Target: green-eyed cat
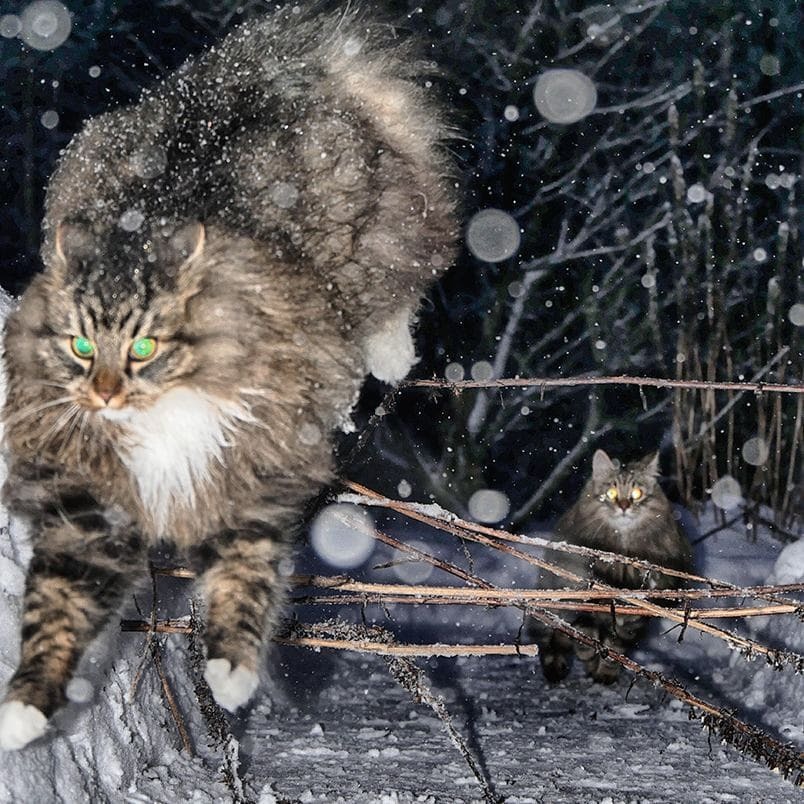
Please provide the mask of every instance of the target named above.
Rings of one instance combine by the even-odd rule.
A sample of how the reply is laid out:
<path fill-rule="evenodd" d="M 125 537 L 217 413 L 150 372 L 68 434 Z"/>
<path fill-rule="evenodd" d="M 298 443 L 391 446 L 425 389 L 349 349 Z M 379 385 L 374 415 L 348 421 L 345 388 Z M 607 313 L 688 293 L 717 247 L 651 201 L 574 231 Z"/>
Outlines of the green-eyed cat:
<path fill-rule="evenodd" d="M 10 467 L 3 498 L 13 512 L 30 518 L 34 544 L 25 593 L 20 663 L 0 708 L 0 748 L 18 749 L 42 734 L 81 655 L 146 568 L 149 548 L 161 539 L 175 542 L 194 564 L 206 611 L 207 680 L 218 703 L 233 711 L 248 701 L 257 687 L 261 649 L 276 623 L 288 582 L 279 565 L 288 555 L 305 506 L 332 477 L 331 431 L 345 425 L 367 371 L 392 383 L 403 378 L 415 360 L 410 323 L 426 287 L 453 259 L 457 231 L 449 165 L 439 145 L 447 130 L 414 79 L 418 67 L 406 48 L 390 41 L 390 31 L 352 14 L 309 18 L 291 6 L 244 26 L 150 91 L 135 105 L 92 119 L 68 147 L 48 188 L 43 257 L 45 265 L 8 321 L 4 345 L 9 387 L 2 415 Z"/>

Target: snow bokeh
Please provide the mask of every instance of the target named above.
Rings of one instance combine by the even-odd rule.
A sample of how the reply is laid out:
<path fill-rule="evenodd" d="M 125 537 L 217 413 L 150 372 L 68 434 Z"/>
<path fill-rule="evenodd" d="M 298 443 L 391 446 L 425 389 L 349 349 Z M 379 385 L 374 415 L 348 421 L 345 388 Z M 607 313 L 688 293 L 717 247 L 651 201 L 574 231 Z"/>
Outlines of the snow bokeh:
<path fill-rule="evenodd" d="M 167 154 L 164 148 L 158 147 L 143 147 L 133 153 L 129 159 L 129 166 L 135 174 L 144 179 L 151 180 L 163 174 L 167 166 Z M 90 68 L 90 75 L 93 75 L 93 70 L 97 70 L 97 75 L 101 74 L 99 68 Z"/>
<path fill-rule="evenodd" d="M 742 448 L 742 455 L 744 460 L 748 463 L 755 466 L 762 466 L 767 462 L 769 455 L 769 447 L 766 441 L 762 438 L 758 436 L 749 439 L 745 442 Z"/>
<path fill-rule="evenodd" d="M 546 70 L 537 79 L 533 92 L 534 101 L 539 112 L 544 118 L 553 123 L 568 124 L 578 122 L 590 114 L 597 106 L 597 89 L 593 81 L 579 70 L 563 68 Z"/>
<path fill-rule="evenodd" d="M 47 51 L 54 50 L 64 43 L 69 36 L 72 26 L 71 14 L 63 3 L 52 0 L 37 0 L 29 5 L 22 11 L 18 36 L 33 50 Z"/>
<path fill-rule="evenodd" d="M 738 507 L 743 501 L 742 491 L 739 482 L 733 477 L 729 475 L 722 475 L 713 485 L 711 491 L 711 498 L 714 505 L 723 510 L 729 511 Z"/>
<path fill-rule="evenodd" d="M 489 489 L 480 489 L 473 493 L 468 502 L 467 507 L 471 517 L 478 522 L 490 524 L 499 522 L 507 516 L 510 510 L 510 501 L 507 495 L 499 490 Z"/>
<path fill-rule="evenodd" d="M 491 363 L 484 360 L 476 362 L 471 366 L 470 373 L 473 380 L 479 382 L 485 382 L 491 380 L 494 376 L 494 369 Z"/>
<path fill-rule="evenodd" d="M 471 253 L 478 259 L 486 262 L 495 263 L 501 262 L 514 256 L 518 251 L 521 240 L 520 226 L 510 214 L 502 210 L 494 208 L 488 208 L 474 214 L 469 223 L 466 232 L 466 244 Z"/>
<path fill-rule="evenodd" d="M 374 551 L 374 524 L 370 514 L 359 506 L 349 503 L 335 503 L 324 508 L 318 513 L 310 528 L 310 542 L 317 555 L 329 565 L 341 569 L 350 569 L 362 565 Z"/>
<path fill-rule="evenodd" d="M 593 43 L 602 48 L 607 47 L 619 39 L 623 33 L 623 27 L 621 21 L 621 15 L 617 8 L 607 5 L 595 5 L 587 8 L 580 13 L 586 28 L 586 34 Z"/>
<path fill-rule="evenodd" d="M 444 375 L 446 380 L 453 382 L 458 382 L 464 380 L 465 372 L 464 368 L 459 362 L 450 362 L 445 368 Z"/>

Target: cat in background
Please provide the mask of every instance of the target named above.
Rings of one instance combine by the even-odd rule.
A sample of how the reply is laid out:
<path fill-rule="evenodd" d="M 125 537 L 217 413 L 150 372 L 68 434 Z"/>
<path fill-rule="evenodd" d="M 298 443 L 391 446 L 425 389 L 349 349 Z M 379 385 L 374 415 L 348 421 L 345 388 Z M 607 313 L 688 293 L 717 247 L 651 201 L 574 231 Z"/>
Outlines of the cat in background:
<path fill-rule="evenodd" d="M 149 549 L 163 539 L 178 545 L 196 570 L 205 612 L 206 679 L 218 704 L 233 712 L 255 694 L 264 644 L 277 624 L 288 581 L 287 561 L 306 506 L 333 477 L 331 431 L 344 426 L 367 372 L 392 383 L 404 377 L 415 360 L 410 328 L 422 295 L 453 259 L 457 235 L 451 167 L 440 145 L 448 130 L 416 79 L 420 66 L 387 26 L 373 24 L 356 13 L 313 17 L 290 6 L 244 25 L 141 97 L 136 105 L 97 116 L 71 141 L 48 187 L 44 225 L 43 272 L 35 278 L 8 322 L 3 346 L 9 383 L 2 418 L 10 471 L 2 494 L 11 511 L 30 520 L 34 551 L 25 588 L 20 661 L 0 707 L 0 748 L 16 750 L 42 735 L 84 650 L 117 610 L 137 578 L 145 575 Z"/>
<path fill-rule="evenodd" d="M 619 553 L 677 570 L 691 572 L 692 556 L 689 543 L 679 527 L 670 503 L 658 484 L 658 452 L 634 463 L 621 466 L 600 449 L 593 456 L 592 475 L 575 504 L 561 517 L 556 526 L 554 539 L 581 546 Z M 531 618 L 529 622 L 529 630 L 538 643 L 541 664 L 545 677 L 552 682 L 560 681 L 568 674 L 573 651 L 584 663 L 587 671 L 597 682 L 613 683 L 619 675 L 620 665 L 601 657 L 593 648 L 583 645 Z M 593 562 L 582 556 L 556 551 L 548 551 L 547 560 L 582 577 L 620 588 L 672 589 L 681 585 L 681 579 L 661 573 L 650 572 L 622 563 Z M 622 653 L 638 641 L 646 629 L 648 618 L 607 613 L 582 613 L 569 622 L 613 650 Z M 563 588 L 570 582 L 546 572 L 541 581 L 542 587 Z"/>

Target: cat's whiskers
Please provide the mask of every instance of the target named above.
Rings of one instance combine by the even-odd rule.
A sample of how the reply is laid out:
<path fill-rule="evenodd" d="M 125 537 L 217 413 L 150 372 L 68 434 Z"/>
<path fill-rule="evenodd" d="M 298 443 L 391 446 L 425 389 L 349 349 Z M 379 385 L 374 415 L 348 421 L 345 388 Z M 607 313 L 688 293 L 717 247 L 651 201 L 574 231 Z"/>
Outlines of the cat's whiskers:
<path fill-rule="evenodd" d="M 9 417 L 4 421 L 6 425 L 14 424 L 18 423 L 47 409 L 75 401 L 72 395 L 67 395 L 62 397 L 42 403 L 38 402 L 17 412 Z"/>
<path fill-rule="evenodd" d="M 73 402 L 66 411 L 60 413 L 44 434 L 41 441 L 40 448 L 43 452 L 57 436 L 63 431 L 80 409 L 78 405 Z M 62 451 L 69 440 L 69 435 L 62 439 Z"/>
<path fill-rule="evenodd" d="M 64 438 L 64 443 L 65 447 L 71 441 L 81 417 L 82 410 L 79 405 L 75 405 L 69 423 L 69 429 Z"/>

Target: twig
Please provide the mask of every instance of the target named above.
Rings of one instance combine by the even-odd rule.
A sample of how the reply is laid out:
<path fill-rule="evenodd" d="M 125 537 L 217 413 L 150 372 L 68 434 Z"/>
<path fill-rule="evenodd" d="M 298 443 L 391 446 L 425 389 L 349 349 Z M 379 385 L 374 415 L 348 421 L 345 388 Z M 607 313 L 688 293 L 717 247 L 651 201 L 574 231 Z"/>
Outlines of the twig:
<path fill-rule="evenodd" d="M 657 672 L 646 669 L 630 658 L 607 648 L 584 632 L 548 612 L 529 608 L 528 613 L 550 628 L 560 631 L 579 643 L 592 647 L 604 658 L 618 664 L 636 675 L 662 687 L 674 697 L 690 705 L 705 725 L 719 733 L 722 738 L 740 750 L 760 759 L 772 769 L 778 769 L 786 779 L 793 775 L 793 783 L 799 786 L 804 785 L 804 754 L 791 745 L 782 744 L 761 730 L 740 720 L 730 713 L 688 692 L 680 683 Z"/>
<path fill-rule="evenodd" d="M 465 741 L 455 727 L 442 698 L 432 692 L 422 670 L 404 656 L 421 654 L 400 653 L 395 650 L 414 646 L 401 646 L 396 644 L 391 633 L 377 626 L 358 626 L 337 620 L 307 625 L 297 623 L 292 626 L 289 632 L 279 638 L 291 640 L 283 644 L 297 644 L 308 643 L 307 647 L 332 647 L 361 651 L 361 646 L 370 645 L 372 652 L 385 654 L 388 669 L 395 680 L 417 701 L 429 705 L 441 721 L 451 741 L 466 762 L 483 791 L 484 798 L 488 804 L 502 804 L 502 800 L 494 791 L 491 781 L 482 765 L 473 755 Z M 513 647 L 509 646 L 486 646 L 492 649 Z M 439 646 L 447 649 L 452 646 Z M 457 655 L 447 653 L 438 655 Z"/>
<path fill-rule="evenodd" d="M 192 756 L 194 756 L 194 752 L 186 726 L 177 704 L 162 664 L 160 653 L 160 645 L 155 641 L 151 641 L 151 653 L 155 668 L 160 678 L 163 693 L 167 704 L 176 725 L 185 750 Z"/>
<path fill-rule="evenodd" d="M 374 642 L 370 641 L 312 637 L 276 637 L 273 641 L 281 645 L 314 648 L 325 648 L 396 657 L 436 657 L 481 656 L 489 655 L 498 656 L 510 655 L 535 656 L 539 653 L 536 644 L 528 645 L 490 644 L 481 645 L 469 644 L 445 644 L 441 643 L 423 644 L 407 644 Z"/>
<path fill-rule="evenodd" d="M 512 533 L 465 520 L 436 506 L 389 499 L 360 484 L 344 479 L 343 485 L 357 493 L 340 495 L 339 499 L 369 506 L 385 507 L 458 537 L 476 540 L 472 534 L 477 534 L 491 538 L 480 542 L 499 549 L 497 542 L 491 540 L 499 540 L 583 556 L 608 563 L 620 563 L 635 567 L 647 572 L 652 572 L 704 584 L 713 588 L 729 589 L 738 592 L 739 587 L 729 582 L 698 575 L 616 553 L 538 537 Z M 539 559 L 529 554 L 523 554 L 527 562 L 573 582 L 587 584 L 589 579 L 582 579 L 557 565 Z M 773 595 L 758 594 L 754 596 L 765 598 L 774 603 L 788 603 L 798 605 L 797 601 L 781 599 Z M 601 583 L 598 588 L 605 588 Z"/>
<path fill-rule="evenodd" d="M 650 599 L 673 599 L 752 598 L 768 595 L 804 592 L 804 583 L 708 589 L 604 589 L 598 586 L 588 589 L 566 588 L 523 588 L 519 589 L 499 588 L 491 586 L 469 589 L 460 587 L 372 583 L 353 580 L 347 576 L 291 576 L 292 583 L 298 587 L 317 587 L 341 591 L 398 594 L 418 597 L 437 596 L 470 596 L 479 600 L 494 598 L 522 598 L 530 600 L 595 599 L 609 599 L 628 595 L 635 598 Z M 795 608 L 800 604 L 791 602 L 788 607 Z M 470 575 L 474 584 L 478 581 Z M 423 557 L 422 551 L 416 551 Z"/>
<path fill-rule="evenodd" d="M 488 607 L 521 607 L 531 601 L 524 597 L 495 597 L 479 600 L 469 595 L 452 595 L 444 597 L 428 597 L 380 594 L 363 594 L 359 595 L 317 595 L 293 598 L 291 602 L 297 605 L 364 605 L 375 604 L 385 606 L 392 604 L 413 605 L 470 605 Z M 740 619 L 758 616 L 775 616 L 796 613 L 801 609 L 790 606 L 766 606 L 750 608 L 723 608 L 701 609 L 687 608 L 673 611 L 690 619 Z M 549 610 L 600 613 L 611 613 L 630 616 L 659 617 L 655 610 L 630 605 L 575 602 L 555 600 L 540 600 L 538 606 Z"/>
<path fill-rule="evenodd" d="M 406 388 L 443 388 L 455 391 L 483 388 L 534 387 L 543 388 L 610 385 L 719 390 L 804 394 L 804 384 L 792 384 L 749 382 L 730 382 L 695 380 L 679 380 L 660 378 L 619 375 L 617 376 L 582 376 L 558 378 L 509 378 L 484 381 L 469 380 L 453 381 L 434 379 L 423 379 L 407 381 L 399 387 Z"/>
<path fill-rule="evenodd" d="M 431 524 L 440 529 L 462 538 L 466 538 L 496 549 L 575 583 L 588 584 L 587 579 L 509 546 L 504 541 L 534 543 L 553 549 L 565 549 L 574 548 L 570 552 L 586 551 L 610 561 L 630 564 L 632 560 L 618 554 L 578 547 L 561 543 L 552 543 L 546 540 L 520 536 L 466 522 L 450 513 L 447 521 L 421 512 L 422 506 L 388 499 L 361 485 L 348 481 L 344 484 L 364 495 L 369 503 L 391 508 L 411 518 Z M 728 645 L 738 647 L 748 655 L 761 654 L 776 667 L 786 664 L 793 665 L 798 673 L 804 671 L 804 657 L 792 651 L 775 651 L 753 640 L 697 620 L 688 622 L 689 627 L 723 639 Z M 677 615 L 670 611 L 645 601 L 640 604 L 662 616 L 684 623 L 684 615 Z M 654 569 L 664 574 L 682 576 L 696 581 L 711 582 L 704 578 L 657 565 Z M 598 581 L 597 586 L 614 594 L 616 590 Z M 622 600 L 632 603 L 633 599 L 628 595 L 622 595 Z"/>

